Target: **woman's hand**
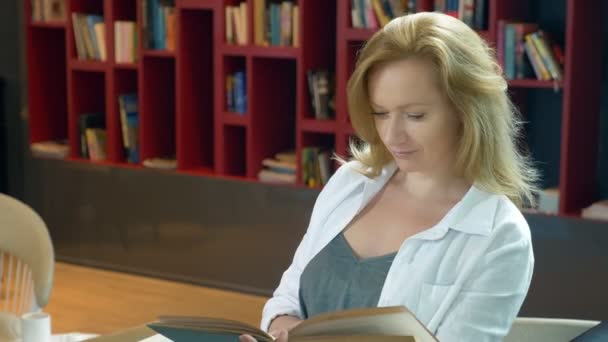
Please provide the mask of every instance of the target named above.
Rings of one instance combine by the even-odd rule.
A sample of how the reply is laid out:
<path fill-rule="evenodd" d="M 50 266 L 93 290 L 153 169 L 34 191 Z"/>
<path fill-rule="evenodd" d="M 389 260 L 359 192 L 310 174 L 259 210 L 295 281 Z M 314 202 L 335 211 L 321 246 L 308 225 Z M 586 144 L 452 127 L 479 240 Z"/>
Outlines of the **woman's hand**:
<path fill-rule="evenodd" d="M 301 323 L 302 321 L 300 318 L 292 316 L 284 315 L 286 316 L 280 316 L 274 319 L 271 324 L 269 328 L 269 334 L 275 337 L 275 342 L 288 342 L 288 335 L 289 331 Z M 239 338 L 241 342 L 257 342 L 252 336 L 248 335 L 241 335 Z"/>
<path fill-rule="evenodd" d="M 275 338 L 274 342 L 288 342 L 288 331 L 286 330 L 278 330 L 280 331 L 275 331 L 268 333 L 271 335 Z M 257 342 L 255 338 L 254 338 L 250 335 L 241 335 L 239 338 L 240 342 Z"/>

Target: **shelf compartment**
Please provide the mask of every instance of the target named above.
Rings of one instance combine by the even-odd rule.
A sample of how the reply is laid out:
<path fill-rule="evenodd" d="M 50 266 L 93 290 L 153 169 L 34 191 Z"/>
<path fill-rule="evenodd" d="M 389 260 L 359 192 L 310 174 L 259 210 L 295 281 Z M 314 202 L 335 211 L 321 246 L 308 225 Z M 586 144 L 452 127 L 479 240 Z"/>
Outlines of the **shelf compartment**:
<path fill-rule="evenodd" d="M 136 6 L 137 2 L 135 1 L 115 0 L 111 0 L 112 12 L 112 23 L 117 20 L 122 21 L 137 21 L 137 10 Z"/>
<path fill-rule="evenodd" d="M 107 37 L 108 27 L 107 29 L 108 21 L 105 15 L 109 14 L 104 12 L 104 0 L 72 0 L 70 1 L 66 1 L 67 5 L 67 24 L 68 30 L 66 31 L 68 35 L 68 53 L 71 59 L 76 60 L 77 56 L 76 40 L 74 30 L 72 14 L 75 13 L 91 15 L 99 15 L 103 17 L 106 25 L 106 51 L 108 51 L 108 41 Z"/>
<path fill-rule="evenodd" d="M 28 51 L 27 57 L 28 74 L 35 76 L 35 81 L 32 77 L 27 83 L 28 91 L 30 142 L 35 142 L 51 140 L 64 140 L 68 138 L 67 78 L 65 52 L 66 36 L 64 31 L 58 30 L 35 29 L 30 27 L 26 32 L 28 38 L 26 42 Z"/>
<path fill-rule="evenodd" d="M 177 153 L 178 167 L 187 169 L 200 167 L 213 168 L 214 125 L 213 104 L 213 17 L 211 11 L 203 10 L 179 9 L 180 21 L 177 28 L 178 32 L 177 36 L 179 40 L 178 51 L 180 57 L 177 61 L 177 123 Z"/>
<path fill-rule="evenodd" d="M 148 158 L 163 157 L 174 157 L 176 152 L 175 101 L 175 63 L 174 59 L 155 58 L 143 59 L 141 75 L 139 81 L 141 86 L 139 98 L 140 104 L 140 160 L 142 161 Z"/>
<path fill-rule="evenodd" d="M 296 94 L 295 87 L 286 85 L 296 84 L 296 65 L 295 60 L 283 59 L 253 58 L 252 65 L 252 70 L 248 76 L 248 84 L 255 84 L 255 88 L 248 85 L 251 90 L 248 95 L 251 111 L 251 129 L 252 141 L 256 141 L 251 147 L 248 163 L 248 176 L 254 178 L 262 167 L 261 163 L 264 158 L 273 157 L 276 153 L 288 150 L 293 150 L 295 146 L 295 106 Z"/>
<path fill-rule="evenodd" d="M 223 142 L 223 146 L 221 158 L 225 175 L 234 176 L 245 177 L 247 173 L 246 160 L 246 151 L 247 131 L 245 127 L 233 126 L 226 125 L 222 127 Z"/>
<path fill-rule="evenodd" d="M 105 73 L 78 71 L 70 71 L 69 75 L 70 79 L 69 84 L 69 129 L 70 157 L 77 157 L 81 156 L 81 141 L 79 124 L 81 115 L 88 113 L 100 113 L 106 116 L 106 77 Z M 105 119 L 107 125 L 107 116 Z"/>
<path fill-rule="evenodd" d="M 120 163 L 127 163 L 127 157 L 125 149 L 125 145 L 123 139 L 123 130 L 120 111 L 119 98 L 121 95 L 132 94 L 137 94 L 138 86 L 138 73 L 134 70 L 114 70 L 111 74 L 111 81 L 109 101 L 106 105 L 108 109 L 107 123 L 108 135 L 108 156 L 110 161 Z"/>
<path fill-rule="evenodd" d="M 298 159 L 298 172 L 297 174 L 298 184 L 304 185 L 303 174 L 304 173 L 303 166 L 303 157 L 302 152 L 304 148 L 311 147 L 318 147 L 322 151 L 330 151 L 330 158 L 336 150 L 336 134 L 314 133 L 303 132 L 301 135 L 298 150 L 297 161 Z M 335 170 L 334 163 L 330 161 L 329 170 L 330 176 Z M 314 187 L 322 186 L 320 184 Z"/>
<path fill-rule="evenodd" d="M 222 85 L 222 89 L 221 93 L 224 94 L 222 100 L 223 104 L 222 107 L 224 111 L 229 112 L 233 111 L 237 108 L 228 108 L 229 89 L 228 88 L 227 79 L 229 75 L 233 75 L 237 72 L 245 72 L 245 81 L 248 77 L 246 58 L 241 56 L 224 56 L 223 59 Z M 248 111 L 246 104 L 245 113 L 234 113 L 238 115 L 246 116 Z M 233 107 L 236 107 L 236 96 L 232 96 Z M 245 83 L 244 87 L 245 99 L 247 99 L 247 87 Z"/>

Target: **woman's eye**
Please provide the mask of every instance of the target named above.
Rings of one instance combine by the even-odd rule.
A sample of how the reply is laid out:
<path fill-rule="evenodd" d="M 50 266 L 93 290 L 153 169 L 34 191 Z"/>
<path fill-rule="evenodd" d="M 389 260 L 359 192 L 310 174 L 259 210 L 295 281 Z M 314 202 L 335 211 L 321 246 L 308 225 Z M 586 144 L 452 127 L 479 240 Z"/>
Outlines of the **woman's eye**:
<path fill-rule="evenodd" d="M 416 119 L 422 119 L 424 117 L 424 113 L 406 113 L 409 118 Z"/>
<path fill-rule="evenodd" d="M 372 115 L 375 116 L 379 117 L 384 116 L 385 116 L 389 113 L 387 112 L 374 111 L 373 113 L 372 111 Z"/>

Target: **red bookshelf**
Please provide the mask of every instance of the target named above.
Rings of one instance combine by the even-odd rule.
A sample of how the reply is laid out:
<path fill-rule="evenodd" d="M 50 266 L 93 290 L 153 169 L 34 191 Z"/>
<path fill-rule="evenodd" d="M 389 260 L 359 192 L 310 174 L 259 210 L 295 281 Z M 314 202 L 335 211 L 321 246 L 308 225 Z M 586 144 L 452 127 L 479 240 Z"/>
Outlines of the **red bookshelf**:
<path fill-rule="evenodd" d="M 239 113 L 229 112 L 225 112 L 222 116 L 222 120 L 224 124 L 232 126 L 240 126 L 247 127 L 249 124 L 249 117 L 244 115 L 242 115 Z"/>
<path fill-rule="evenodd" d="M 254 0 L 175 0 L 176 51 L 145 49 L 141 38 L 136 63 L 116 63 L 114 57 L 114 22 L 118 20 L 136 21 L 140 38 L 143 30 L 142 5 L 144 0 L 67 0 L 69 14 L 65 22 L 32 22 L 31 17 L 31 2 L 25 0 L 30 142 L 68 139 L 71 153 L 67 161 L 88 162 L 79 157 L 78 119 L 83 113 L 100 112 L 105 114 L 107 134 L 107 160 L 95 164 L 138 168 L 142 166 L 128 164 L 123 147 L 118 98 L 121 94 L 137 93 L 139 100 L 139 125 L 140 159 L 174 156 L 177 160 L 177 172 L 255 181 L 262 160 L 284 150 L 295 149 L 300 166 L 302 149 L 308 146 L 327 147 L 346 157 L 348 142 L 355 134 L 349 122 L 346 105 L 346 83 L 353 68 L 357 52 L 375 31 L 351 28 L 350 1 L 306 0 L 293 1 L 299 6 L 299 47 L 260 46 L 254 45 Z M 563 0 L 565 18 L 562 26 L 563 37 L 557 37 L 564 47 L 566 63 L 564 79 L 558 83 L 528 79 L 509 80 L 509 84 L 524 115 L 529 115 L 527 99 L 530 92 L 548 92 L 560 98 L 561 111 L 551 117 L 560 118 L 559 175 L 561 198 L 560 215 L 574 215 L 597 198 L 597 154 L 601 75 L 601 61 L 594 45 L 601 38 L 600 0 L 588 1 Z M 103 15 L 105 25 L 107 61 L 78 60 L 71 16 L 73 12 Z M 336 116 L 329 120 L 314 119 L 306 71 L 320 68 L 336 72 Z M 488 29 L 478 33 L 492 44 L 496 43 L 498 19 L 534 21 L 539 9 L 525 0 L 488 0 Z M 247 2 L 248 42 L 244 46 L 225 43 L 225 7 L 238 5 Z M 239 71 L 246 73 L 247 106 L 244 113 L 231 113 L 226 106 L 226 76 Z M 434 0 L 417 0 L 417 11 L 433 10 Z M 301 175 L 298 170 L 298 184 L 302 186 Z"/>
<path fill-rule="evenodd" d="M 66 23 L 62 21 L 46 21 L 48 22 L 40 21 L 31 21 L 29 25 L 30 27 L 34 28 L 38 28 L 59 29 L 65 29 L 65 27 Z"/>
<path fill-rule="evenodd" d="M 542 88 L 553 89 L 560 90 L 563 86 L 563 80 L 557 81 L 550 81 L 531 79 L 513 79 L 508 81 L 508 86 L 515 88 Z"/>

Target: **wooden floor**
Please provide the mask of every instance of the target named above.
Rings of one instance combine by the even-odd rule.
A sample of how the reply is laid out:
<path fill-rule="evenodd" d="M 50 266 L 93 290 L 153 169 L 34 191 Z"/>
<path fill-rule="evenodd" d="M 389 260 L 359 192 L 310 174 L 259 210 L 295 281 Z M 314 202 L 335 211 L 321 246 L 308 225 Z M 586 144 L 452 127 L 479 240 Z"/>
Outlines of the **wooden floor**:
<path fill-rule="evenodd" d="M 159 315 L 190 315 L 231 318 L 258 326 L 266 298 L 226 291 L 132 275 L 61 263 L 56 263 L 54 286 L 49 304 L 44 310 L 51 314 L 53 333 L 83 332 L 104 334 L 120 330 L 154 320 Z"/>

